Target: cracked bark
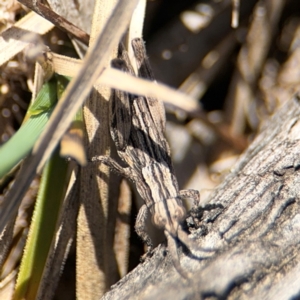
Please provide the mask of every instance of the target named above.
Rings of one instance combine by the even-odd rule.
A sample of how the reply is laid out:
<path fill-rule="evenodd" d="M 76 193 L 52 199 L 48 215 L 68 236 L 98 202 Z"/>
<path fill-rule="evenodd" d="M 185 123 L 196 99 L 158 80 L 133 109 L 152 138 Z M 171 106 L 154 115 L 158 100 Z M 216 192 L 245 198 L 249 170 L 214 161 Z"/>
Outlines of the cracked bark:
<path fill-rule="evenodd" d="M 153 256 L 135 269 L 114 286 L 102 299 L 206 299 L 294 299 L 300 299 L 300 287 L 298 279 L 300 275 L 300 201 L 299 195 L 300 184 L 300 158 L 299 154 L 300 138 L 300 99 L 295 96 L 278 109 L 277 113 L 265 123 L 260 133 L 241 157 L 232 171 L 212 194 L 209 205 L 203 211 L 200 228 L 191 235 L 196 242 L 198 248 L 193 250 L 193 255 L 181 252 L 180 259 L 183 268 L 193 273 L 193 280 L 189 282 L 180 277 L 173 266 L 165 246 L 161 245 L 156 249 Z"/>

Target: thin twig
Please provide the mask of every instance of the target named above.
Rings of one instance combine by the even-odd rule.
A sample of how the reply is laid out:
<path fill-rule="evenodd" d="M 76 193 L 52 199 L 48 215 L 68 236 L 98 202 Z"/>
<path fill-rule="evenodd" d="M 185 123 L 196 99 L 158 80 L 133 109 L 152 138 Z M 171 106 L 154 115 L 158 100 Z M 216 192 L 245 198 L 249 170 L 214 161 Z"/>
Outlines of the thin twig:
<path fill-rule="evenodd" d="M 18 0 L 18 2 L 19 2 L 27 7 L 36 13 L 40 15 L 52 23 L 57 27 L 63 31 L 73 36 L 85 44 L 88 45 L 90 36 L 85 32 L 79 28 L 68 21 L 64 18 L 57 14 L 45 5 L 37 1 L 36 5 L 35 6 L 31 0 Z"/>

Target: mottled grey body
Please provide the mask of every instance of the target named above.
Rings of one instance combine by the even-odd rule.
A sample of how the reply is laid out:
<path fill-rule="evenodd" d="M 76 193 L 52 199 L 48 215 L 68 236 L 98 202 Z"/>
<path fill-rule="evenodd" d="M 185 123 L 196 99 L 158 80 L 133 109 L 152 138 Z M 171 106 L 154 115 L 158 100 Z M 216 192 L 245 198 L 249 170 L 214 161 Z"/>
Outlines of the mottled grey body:
<path fill-rule="evenodd" d="M 148 246 L 148 253 L 152 250 L 152 244 L 150 238 L 145 229 L 145 220 L 149 210 L 152 215 L 152 220 L 155 225 L 164 229 L 170 244 L 170 236 L 174 242 L 178 235 L 178 231 L 183 232 L 180 225 L 186 214 L 182 201 L 182 197 L 192 197 L 197 203 L 199 200 L 199 192 L 194 190 L 185 190 L 179 191 L 178 184 L 173 168 L 170 153 L 170 149 L 164 134 L 165 128 L 165 114 L 162 102 L 155 98 L 142 96 L 131 95 L 121 91 L 114 91 L 113 97 L 110 108 L 111 120 L 111 135 L 116 145 L 117 151 L 121 159 L 127 163 L 128 167 L 124 168 L 122 167 L 109 157 L 97 157 L 92 160 L 97 161 L 101 161 L 107 165 L 113 170 L 134 182 L 139 193 L 145 202 L 139 212 L 136 222 L 135 228 L 140 237 L 145 241 Z M 138 70 L 138 76 L 150 80 L 154 80 L 146 55 L 144 45 L 142 39 L 134 39 L 132 43 Z M 121 48 L 119 52 L 119 59 L 113 61 L 113 65 L 118 68 L 135 76 L 126 51 Z"/>

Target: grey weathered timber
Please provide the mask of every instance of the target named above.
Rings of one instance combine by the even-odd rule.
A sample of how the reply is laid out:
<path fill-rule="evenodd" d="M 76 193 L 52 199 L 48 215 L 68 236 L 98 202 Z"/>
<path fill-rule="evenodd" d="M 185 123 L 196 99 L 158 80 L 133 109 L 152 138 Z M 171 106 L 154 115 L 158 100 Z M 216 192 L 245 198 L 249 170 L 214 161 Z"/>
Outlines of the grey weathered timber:
<path fill-rule="evenodd" d="M 225 180 L 211 195 L 209 206 L 204 207 L 199 229 L 193 232 L 189 237 L 194 239 L 199 249 L 193 249 L 193 255 L 186 252 L 180 254 L 180 265 L 193 274 L 193 280 L 184 280 L 173 267 L 166 247 L 162 244 L 154 250 L 154 255 L 118 282 L 102 299 L 194 299 L 279 299 L 300 299 L 300 196 L 300 99 L 295 96 L 278 109 L 276 114 L 265 123 L 260 133 L 241 157 Z"/>

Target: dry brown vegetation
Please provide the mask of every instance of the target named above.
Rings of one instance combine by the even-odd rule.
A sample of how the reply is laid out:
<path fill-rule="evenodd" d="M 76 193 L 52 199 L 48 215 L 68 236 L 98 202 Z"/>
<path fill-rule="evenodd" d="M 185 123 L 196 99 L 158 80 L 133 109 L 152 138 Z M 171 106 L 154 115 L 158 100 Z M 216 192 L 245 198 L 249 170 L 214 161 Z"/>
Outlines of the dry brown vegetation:
<path fill-rule="evenodd" d="M 156 95 L 164 101 L 167 117 L 166 134 L 172 150 L 173 161 L 180 187 L 199 189 L 201 194 L 200 226 L 195 229 L 188 218 L 189 231 L 199 247 L 190 253 L 181 247 L 181 265 L 195 275 L 191 282 L 184 280 L 175 270 L 168 256 L 163 234 L 149 222 L 149 231 L 157 247 L 152 257 L 140 265 L 138 260 L 143 253 L 143 246 L 133 229 L 136 214 L 143 201 L 137 194 L 133 185 L 111 173 L 106 166 L 89 164 L 83 168 L 72 162 L 72 174 L 57 226 L 56 243 L 52 243 L 41 283 L 36 298 L 42 299 L 97 299 L 104 295 L 104 299 L 226 299 L 299 299 L 300 291 L 297 279 L 300 275 L 299 260 L 299 157 L 299 70 L 300 8 L 297 0 L 183 1 L 159 0 L 151 1 L 123 0 L 124 9 L 116 14 L 115 3 L 121 6 L 122 1 L 61 1 L 60 5 L 51 0 L 36 4 L 28 0 L 24 1 L 2 0 L 0 4 L 0 143 L 4 144 L 19 130 L 31 99 L 39 90 L 42 82 L 54 72 L 74 77 L 52 115 L 47 127 L 36 144 L 33 152 L 0 181 L 1 196 L 0 219 L 1 230 L 0 261 L 1 266 L 0 299 L 11 299 L 39 185 L 41 169 L 69 127 L 75 113 L 82 104 L 86 133 L 79 148 L 65 152 L 84 162 L 83 148 L 88 158 L 101 154 L 116 156 L 109 134 L 108 103 L 112 87 L 134 93 Z M 158 84 L 141 81 L 109 68 L 111 59 L 115 57 L 118 43 L 121 38 L 130 51 L 128 40 L 143 33 L 148 53 Z M 238 5 L 238 24 L 237 28 L 231 28 L 232 4 Z M 131 20 L 132 11 L 137 2 L 140 6 Z M 52 63 L 44 59 L 43 53 L 50 53 Z M 36 17 L 31 10 L 41 14 L 45 18 Z M 48 18 L 55 26 L 43 20 Z M 106 293 L 115 282 L 119 283 Z M 25 18 L 34 24 L 24 23 Z"/>

